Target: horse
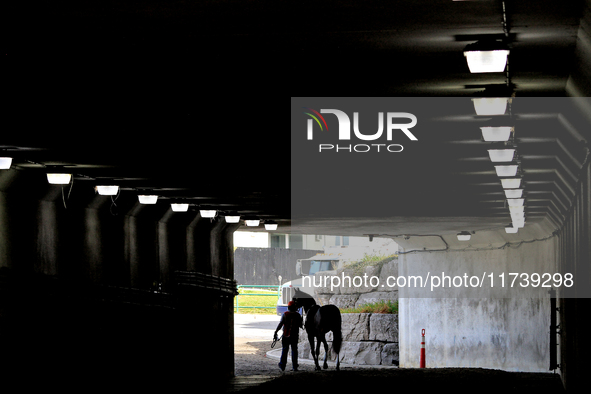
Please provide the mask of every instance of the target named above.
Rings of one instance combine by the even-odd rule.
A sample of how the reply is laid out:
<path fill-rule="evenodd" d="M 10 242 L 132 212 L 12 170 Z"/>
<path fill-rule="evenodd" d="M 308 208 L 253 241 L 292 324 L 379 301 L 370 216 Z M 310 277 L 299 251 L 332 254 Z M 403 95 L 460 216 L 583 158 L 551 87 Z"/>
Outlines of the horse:
<path fill-rule="evenodd" d="M 327 305 L 321 306 L 317 305 L 314 299 L 308 294 L 295 288 L 295 294 L 293 298 L 298 308 L 302 307 L 304 311 L 306 318 L 304 325 L 307 333 L 312 355 L 315 363 L 315 370 L 321 370 L 319 363 L 319 355 L 321 342 L 324 344 L 325 355 L 324 359 L 323 368 L 327 370 L 328 345 L 325 336 L 327 332 L 332 331 L 333 335 L 333 349 L 337 355 L 337 359 L 336 370 L 340 370 L 340 358 L 339 354 L 342 343 L 341 316 L 339 308 L 334 305 Z M 316 349 L 313 345 L 316 338 Z"/>

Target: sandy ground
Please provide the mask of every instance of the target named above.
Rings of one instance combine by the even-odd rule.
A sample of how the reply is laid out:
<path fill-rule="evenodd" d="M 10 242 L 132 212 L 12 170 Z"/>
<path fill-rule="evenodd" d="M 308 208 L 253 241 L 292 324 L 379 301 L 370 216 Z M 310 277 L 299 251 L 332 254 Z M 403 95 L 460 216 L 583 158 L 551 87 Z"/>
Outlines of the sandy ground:
<path fill-rule="evenodd" d="M 537 394 L 564 393 L 561 381 L 557 374 L 549 373 L 524 373 L 478 368 L 454 368 L 418 369 L 414 368 L 382 369 L 359 368 L 342 366 L 341 371 L 336 371 L 332 368 L 318 372 L 314 370 L 313 365 L 301 364 L 298 372 L 291 371 L 291 363 L 289 359 L 286 371 L 282 372 L 277 366 L 278 360 L 266 357 L 267 351 L 271 350 L 272 337 L 279 318 L 271 315 L 264 317 L 239 317 L 235 326 L 235 373 L 238 378 L 262 378 L 261 382 L 254 387 L 247 387 L 240 389 L 240 393 L 274 393 L 284 391 L 286 387 L 299 387 L 307 394 L 337 392 L 350 392 L 354 390 L 379 390 L 398 391 L 403 390 L 435 393 L 450 389 L 454 394 L 463 393 L 520 393 L 520 394 L 533 392 Z M 277 343 L 276 348 L 281 345 Z"/>
<path fill-rule="evenodd" d="M 281 348 L 281 342 L 277 343 L 274 348 L 271 349 L 273 334 L 280 318 L 273 315 L 257 315 L 235 314 L 235 376 L 260 375 L 278 376 L 291 371 L 291 355 L 288 359 L 288 365 L 285 372 L 281 371 L 278 366 L 278 360 L 265 357 L 269 350 Z M 301 364 L 299 369 L 302 371 L 313 371 L 313 366 L 309 365 Z"/>

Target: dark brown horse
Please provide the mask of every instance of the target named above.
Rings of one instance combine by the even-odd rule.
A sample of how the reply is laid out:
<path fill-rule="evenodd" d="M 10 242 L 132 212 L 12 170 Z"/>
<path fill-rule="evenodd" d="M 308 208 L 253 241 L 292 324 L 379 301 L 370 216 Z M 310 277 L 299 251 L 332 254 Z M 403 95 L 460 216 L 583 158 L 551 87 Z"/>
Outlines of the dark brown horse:
<path fill-rule="evenodd" d="M 303 307 L 306 318 L 305 323 L 305 327 L 308 337 L 313 358 L 316 366 L 315 369 L 320 371 L 319 357 L 320 346 L 323 342 L 325 353 L 323 368 L 327 370 L 328 345 L 325 336 L 331 330 L 333 334 L 333 349 L 337 355 L 336 371 L 340 369 L 340 358 L 339 354 L 342 342 L 341 321 L 341 317 L 340 310 L 334 305 L 319 306 L 310 295 L 295 288 L 295 294 L 293 298 L 298 308 Z M 316 347 L 313 345 L 316 338 Z"/>

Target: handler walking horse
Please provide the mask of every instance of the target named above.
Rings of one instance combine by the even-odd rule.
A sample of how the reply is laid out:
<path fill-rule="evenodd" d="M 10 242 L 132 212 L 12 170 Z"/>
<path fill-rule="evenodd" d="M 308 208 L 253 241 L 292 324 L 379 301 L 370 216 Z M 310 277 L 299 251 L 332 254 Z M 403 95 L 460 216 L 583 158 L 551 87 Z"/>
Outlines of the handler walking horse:
<path fill-rule="evenodd" d="M 307 333 L 313 358 L 315 363 L 315 369 L 320 371 L 319 358 L 320 346 L 323 342 L 325 353 L 323 368 L 327 370 L 328 345 L 325 336 L 329 331 L 333 331 L 333 349 L 337 355 L 336 371 L 340 369 L 340 358 L 339 354 L 342 343 L 341 320 L 340 310 L 334 305 L 319 306 L 310 295 L 296 288 L 293 299 L 296 303 L 297 307 L 303 307 L 306 318 L 304 325 Z M 314 339 L 316 339 L 316 347 L 314 347 Z"/>

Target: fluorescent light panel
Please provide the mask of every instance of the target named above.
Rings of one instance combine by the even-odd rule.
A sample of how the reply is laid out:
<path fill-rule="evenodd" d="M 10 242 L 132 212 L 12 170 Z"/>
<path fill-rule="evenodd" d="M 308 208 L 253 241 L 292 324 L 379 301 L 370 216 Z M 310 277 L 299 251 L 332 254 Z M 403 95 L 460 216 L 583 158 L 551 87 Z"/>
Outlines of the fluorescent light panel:
<path fill-rule="evenodd" d="M 69 184 L 71 179 L 71 174 L 57 173 L 48 173 L 47 176 L 48 182 L 51 184 L 60 184 L 64 185 L 65 184 Z"/>
<path fill-rule="evenodd" d="M 521 198 L 523 194 L 523 189 L 507 189 L 505 190 L 504 191 L 507 199 L 508 198 Z"/>
<path fill-rule="evenodd" d="M 512 189 L 519 188 L 521 184 L 521 178 L 508 178 L 504 179 L 501 179 L 502 187 L 505 189 Z"/>
<path fill-rule="evenodd" d="M 515 149 L 490 149 L 489 151 L 488 149 L 489 156 L 492 162 L 510 162 L 514 159 Z"/>
<path fill-rule="evenodd" d="M 513 227 L 518 228 L 523 228 L 525 223 L 525 220 L 520 220 L 518 221 L 514 220 L 512 221 Z"/>
<path fill-rule="evenodd" d="M 216 215 L 216 210 L 211 210 L 204 209 L 200 210 L 200 215 L 204 218 L 214 218 Z"/>
<path fill-rule="evenodd" d="M 138 195 L 138 199 L 141 204 L 156 204 L 158 199 L 158 196 L 156 195 Z"/>
<path fill-rule="evenodd" d="M 100 185 L 102 186 L 96 186 L 97 190 L 99 195 L 117 195 L 119 188 L 119 186 L 106 186 Z"/>
<path fill-rule="evenodd" d="M 225 221 L 228 223 L 238 223 L 240 219 L 240 216 L 238 215 L 226 215 L 225 217 Z"/>
<path fill-rule="evenodd" d="M 510 207 L 513 206 L 523 206 L 524 202 L 524 198 L 518 198 L 514 199 L 507 199 L 508 204 Z"/>
<path fill-rule="evenodd" d="M 516 165 L 496 165 L 495 168 L 496 172 L 499 177 L 512 177 L 516 175 L 517 174 L 518 166 Z"/>
<path fill-rule="evenodd" d="M 278 225 L 277 223 L 265 223 L 264 225 L 266 230 L 272 231 L 277 229 Z"/>
<path fill-rule="evenodd" d="M 508 98 L 472 98 L 476 114 L 480 116 L 503 115 L 506 111 L 508 100 Z"/>
<path fill-rule="evenodd" d="M 9 157 L 0 157 L 0 169 L 10 169 L 11 165 L 13 159 Z"/>
<path fill-rule="evenodd" d="M 177 212 L 184 212 L 188 211 L 189 204 L 187 203 L 171 203 L 171 207 L 172 211 Z"/>
<path fill-rule="evenodd" d="M 490 142 L 501 142 L 509 140 L 512 127 L 507 126 L 497 127 L 492 127 L 488 126 L 486 127 L 481 127 L 482 134 L 485 141 Z"/>
<path fill-rule="evenodd" d="M 465 51 L 464 53 L 471 73 L 503 72 L 505 68 L 509 51 L 507 50 L 490 50 L 486 51 Z"/>
<path fill-rule="evenodd" d="M 522 205 L 518 206 L 509 206 L 509 209 L 511 214 L 516 213 L 524 213 L 524 206 Z"/>

